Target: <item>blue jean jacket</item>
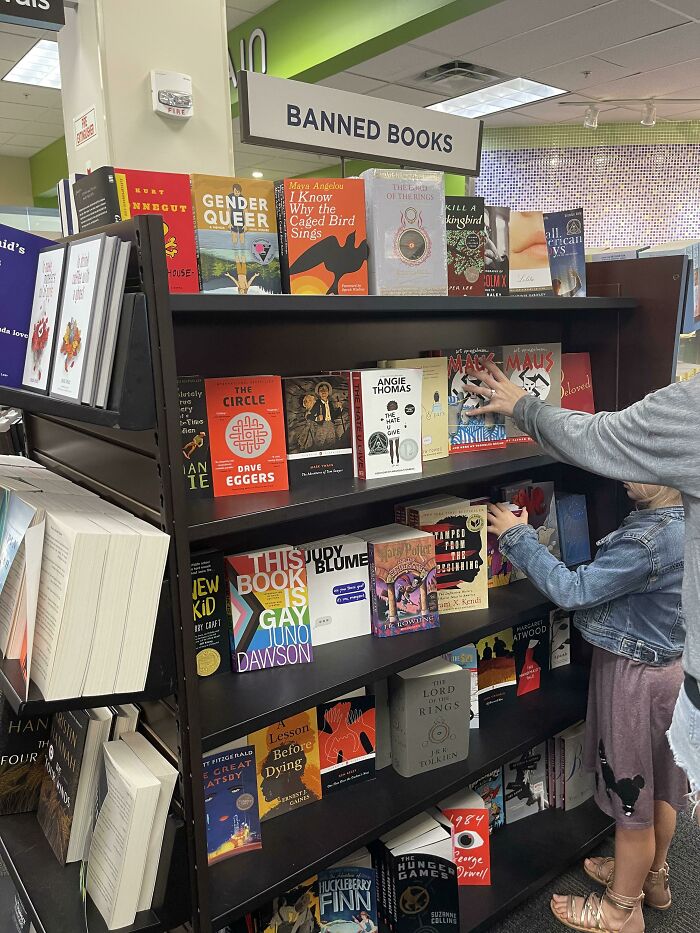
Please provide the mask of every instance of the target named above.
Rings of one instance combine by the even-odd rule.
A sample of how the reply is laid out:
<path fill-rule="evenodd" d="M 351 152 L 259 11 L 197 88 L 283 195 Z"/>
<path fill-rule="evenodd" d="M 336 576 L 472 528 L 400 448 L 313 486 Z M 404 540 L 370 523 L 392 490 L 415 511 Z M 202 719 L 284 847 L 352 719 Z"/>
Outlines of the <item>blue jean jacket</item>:
<path fill-rule="evenodd" d="M 561 608 L 575 611 L 574 623 L 588 642 L 624 657 L 658 666 L 681 656 L 685 638 L 685 626 L 681 606 L 681 586 L 683 574 L 684 512 L 683 507 L 668 507 L 659 509 L 635 511 L 629 515 L 618 529 L 601 540 L 594 561 L 571 571 L 539 542 L 535 531 L 529 525 L 517 525 L 505 532 L 499 539 L 500 552 L 526 574 L 535 586 Z"/>

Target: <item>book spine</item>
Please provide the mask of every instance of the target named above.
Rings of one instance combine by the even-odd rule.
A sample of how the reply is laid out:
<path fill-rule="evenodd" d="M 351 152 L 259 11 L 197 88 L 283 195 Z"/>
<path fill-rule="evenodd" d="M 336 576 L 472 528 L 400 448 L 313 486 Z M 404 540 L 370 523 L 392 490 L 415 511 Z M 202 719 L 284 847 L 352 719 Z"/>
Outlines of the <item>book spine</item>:
<path fill-rule="evenodd" d="M 291 294 L 291 287 L 289 273 L 288 238 L 286 220 L 285 198 L 284 181 L 279 181 L 274 184 L 275 207 L 277 218 L 280 269 L 282 292 L 285 294 Z"/>
<path fill-rule="evenodd" d="M 124 221 L 131 219 L 130 201 L 128 189 L 128 181 L 125 173 L 115 171 L 115 175 L 116 195 L 118 203 L 121 220 Z"/>
<path fill-rule="evenodd" d="M 371 631 L 372 635 L 379 635 L 379 610 L 377 593 L 376 588 L 376 571 L 374 553 L 374 545 L 369 542 L 368 547 L 369 581 L 370 585 L 371 617 Z"/>
<path fill-rule="evenodd" d="M 357 474 L 360 479 L 366 479 L 366 467 L 365 444 L 363 410 L 362 387 L 362 374 L 359 372 L 352 372 L 352 384 L 353 406 L 356 451 L 357 463 Z"/>

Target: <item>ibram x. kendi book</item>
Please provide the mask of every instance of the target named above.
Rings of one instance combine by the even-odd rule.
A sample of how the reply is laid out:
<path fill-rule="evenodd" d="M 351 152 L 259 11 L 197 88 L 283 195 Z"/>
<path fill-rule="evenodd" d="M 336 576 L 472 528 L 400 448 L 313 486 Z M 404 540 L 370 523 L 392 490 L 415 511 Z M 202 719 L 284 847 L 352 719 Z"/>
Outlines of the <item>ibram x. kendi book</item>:
<path fill-rule="evenodd" d="M 255 749 L 251 746 L 245 746 L 207 756 L 203 760 L 203 786 L 205 806 L 208 864 L 210 865 L 244 852 L 262 848 L 258 800 Z"/>
<path fill-rule="evenodd" d="M 371 695 L 347 696 L 319 705 L 317 709 L 319 740 L 319 750 L 323 795 L 336 790 L 341 790 L 350 785 L 373 778 L 375 773 L 376 732 L 375 719 L 375 697 Z"/>

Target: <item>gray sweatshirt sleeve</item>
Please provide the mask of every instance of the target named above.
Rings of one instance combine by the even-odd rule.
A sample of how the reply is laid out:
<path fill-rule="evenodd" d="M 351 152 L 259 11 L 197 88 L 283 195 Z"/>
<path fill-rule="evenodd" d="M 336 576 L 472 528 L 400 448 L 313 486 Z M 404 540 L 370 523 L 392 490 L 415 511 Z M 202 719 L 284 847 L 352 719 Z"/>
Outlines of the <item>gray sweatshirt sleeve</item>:
<path fill-rule="evenodd" d="M 614 479 L 668 485 L 694 497 L 700 496 L 700 457 L 695 439 L 700 431 L 700 376 L 691 380 L 673 384 L 649 395 L 639 402 L 619 412 L 604 412 L 593 415 L 554 408 L 530 396 L 520 399 L 515 406 L 514 419 L 519 427 L 539 443 L 545 451 L 561 460 Z"/>

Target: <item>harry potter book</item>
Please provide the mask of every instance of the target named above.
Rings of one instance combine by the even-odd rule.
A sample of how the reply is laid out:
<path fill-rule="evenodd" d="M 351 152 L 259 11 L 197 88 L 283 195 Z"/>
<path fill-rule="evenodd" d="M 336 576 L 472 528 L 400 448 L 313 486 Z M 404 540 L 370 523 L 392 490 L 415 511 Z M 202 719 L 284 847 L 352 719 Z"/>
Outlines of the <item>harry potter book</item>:
<path fill-rule="evenodd" d="M 193 554 L 191 560 L 192 595 L 193 617 L 197 671 L 198 675 L 204 677 L 231 671 L 231 661 L 228 626 L 226 580 L 223 557 L 219 552 L 211 551 L 205 553 Z"/>
<path fill-rule="evenodd" d="M 507 378 L 515 385 L 534 397 L 556 407 L 560 407 L 561 361 L 561 343 L 533 345 L 508 345 L 503 347 L 503 371 Z M 532 443 L 531 438 L 519 429 L 512 418 L 506 418 L 507 443 Z"/>
<path fill-rule="evenodd" d="M 549 257 L 542 211 L 511 211 L 509 226 L 509 294 L 514 295 L 541 296 L 553 294 L 552 282 L 549 264 Z"/>
<path fill-rule="evenodd" d="M 544 227 L 549 256 L 549 263 L 553 292 L 560 297 L 586 297 L 586 270 L 583 213 L 583 208 L 544 214 Z"/>
<path fill-rule="evenodd" d="M 248 736 L 248 740 L 255 748 L 260 816 L 262 821 L 278 816 L 304 805 L 320 800 L 322 793 L 316 708 L 286 718 Z"/>
<path fill-rule="evenodd" d="M 262 179 L 194 174 L 190 178 L 201 287 L 202 291 L 236 294 L 269 294 L 281 292 L 279 249 L 273 183 Z"/>
<path fill-rule="evenodd" d="M 312 642 L 315 647 L 344 639 L 371 634 L 371 611 L 369 585 L 368 551 L 366 542 L 358 537 L 344 535 L 301 545 L 305 558 Z"/>
<path fill-rule="evenodd" d="M 178 378 L 178 388 L 180 423 L 182 450 L 182 467 L 187 497 L 195 498 L 211 498 L 213 494 L 209 430 L 207 420 L 205 388 L 204 380 L 197 376 Z"/>
<path fill-rule="evenodd" d="M 36 810 L 45 767 L 45 760 L 52 718 L 48 715 L 31 717 L 15 715 L 4 695 L 0 694 L 0 815 L 30 812 Z"/>
<path fill-rule="evenodd" d="M 401 369 L 422 369 L 421 427 L 422 431 L 422 458 L 424 462 L 445 457 L 449 455 L 447 403 L 447 360 L 442 357 L 424 357 L 411 359 L 378 361 L 379 368 Z"/>
<path fill-rule="evenodd" d="M 500 297 L 509 295 L 509 236 L 510 208 L 486 205 L 484 209 L 485 243 L 484 274 L 484 289 L 486 297 Z"/>
<path fill-rule="evenodd" d="M 468 414 L 486 405 L 488 400 L 473 391 L 473 387 L 481 384 L 479 373 L 485 371 L 487 361 L 502 366 L 502 347 L 472 347 L 430 351 L 430 356 L 443 356 L 447 358 L 448 392 L 448 425 L 450 454 L 473 450 L 502 448 L 506 446 L 505 417 L 497 414 L 475 415 Z"/>
<path fill-rule="evenodd" d="M 322 489 L 324 484 L 342 479 L 349 479 L 353 476 L 352 425 L 349 379 L 347 375 L 288 377 L 283 380 L 283 386 L 289 478 L 292 487 L 308 484 Z"/>
<path fill-rule="evenodd" d="M 373 778 L 375 774 L 376 733 L 375 718 L 375 700 L 373 695 L 348 695 L 321 705 L 317 707 L 321 778 L 323 795 L 336 790 L 341 790 L 353 784 Z"/>
<path fill-rule="evenodd" d="M 202 774 L 205 806 L 208 864 L 211 865 L 240 853 L 262 848 L 258 799 L 255 747 L 245 746 L 203 757 Z"/>
<path fill-rule="evenodd" d="M 595 409 L 590 356 L 586 351 L 581 353 L 563 353 L 561 359 L 562 378 L 561 399 L 561 407 L 565 409 L 585 412 L 591 414 L 595 414 Z"/>
<path fill-rule="evenodd" d="M 479 701 L 481 710 L 515 697 L 517 680 L 513 644 L 513 629 L 509 628 L 477 641 L 478 667 Z"/>
<path fill-rule="evenodd" d="M 288 547 L 281 547 L 225 557 L 231 618 L 233 667 L 235 671 L 244 672 L 279 666 L 307 663 L 313 659 L 304 555 L 303 551 Z"/>
<path fill-rule="evenodd" d="M 517 684 L 516 693 L 518 697 L 539 690 L 549 670 L 549 645 L 550 639 L 548 619 L 543 618 L 529 622 L 523 622 L 513 626 L 513 649 L 515 661 Z"/>
<path fill-rule="evenodd" d="M 280 237 L 283 283 L 285 293 L 311 295 L 366 295 L 368 291 L 368 250 L 365 215 L 365 186 L 360 178 L 290 178 L 276 183 L 275 191 Z"/>
<path fill-rule="evenodd" d="M 484 199 L 477 197 L 451 197 L 446 198 L 448 284 L 449 294 L 453 296 L 483 296 L 485 292 L 484 273 L 485 248 Z"/>

